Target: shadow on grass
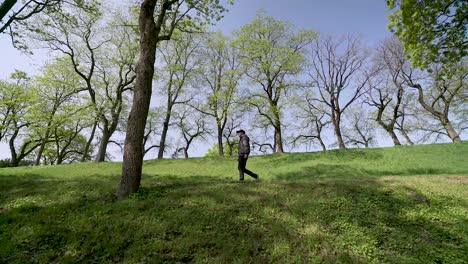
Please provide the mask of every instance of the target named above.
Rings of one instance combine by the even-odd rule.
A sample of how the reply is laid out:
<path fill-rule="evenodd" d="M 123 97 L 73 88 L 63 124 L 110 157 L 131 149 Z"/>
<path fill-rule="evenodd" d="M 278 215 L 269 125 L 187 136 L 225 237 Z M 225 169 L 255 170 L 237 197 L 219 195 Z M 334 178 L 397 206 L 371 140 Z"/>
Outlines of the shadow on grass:
<path fill-rule="evenodd" d="M 369 177 L 392 176 L 424 175 L 428 175 L 443 174 L 445 171 L 441 169 L 427 168 L 422 168 L 392 171 L 380 170 L 365 169 L 354 166 L 348 165 L 324 164 L 318 164 L 316 165 L 302 168 L 298 171 L 292 173 L 278 174 L 274 178 L 278 180 L 309 180 L 318 179 L 341 178 L 354 178 Z"/>
<path fill-rule="evenodd" d="M 90 177 L 82 181 L 64 181 L 51 184 L 45 179 L 31 175 L 17 182 L 21 186 L 33 181 L 28 200 L 22 191 L 6 193 L 1 199 L 2 205 L 9 205 L 0 216 L 0 262 L 34 263 L 69 262 L 114 263 L 186 263 L 365 263 L 369 262 L 390 263 L 461 263 L 467 260 L 466 251 L 468 243 L 465 223 L 453 215 L 451 225 L 427 218 L 424 212 L 437 212 L 451 203 L 437 204 L 438 197 L 430 197 L 435 201 L 431 206 L 409 199 L 404 193 L 417 190 L 405 188 L 389 188 L 383 182 L 371 179 L 357 181 L 349 180 L 344 181 L 332 180 L 316 182 L 251 182 L 239 183 L 231 180 L 200 176 L 179 178 L 172 175 L 145 177 L 139 191 L 124 200 L 105 199 L 116 186 L 108 186 L 113 180 Z M 5 181 L 9 188 L 15 187 L 14 178 L 0 178 L 2 185 Z M 55 203 L 44 203 L 44 195 Z"/>

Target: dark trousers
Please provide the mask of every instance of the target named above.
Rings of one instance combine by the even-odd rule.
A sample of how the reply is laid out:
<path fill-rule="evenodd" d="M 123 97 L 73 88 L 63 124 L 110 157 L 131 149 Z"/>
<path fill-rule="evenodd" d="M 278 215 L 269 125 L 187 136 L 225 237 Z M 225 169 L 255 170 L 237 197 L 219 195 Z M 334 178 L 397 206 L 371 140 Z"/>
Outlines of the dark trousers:
<path fill-rule="evenodd" d="M 250 176 L 254 178 L 256 178 L 258 177 L 257 174 L 256 174 L 251 171 L 247 169 L 246 170 L 246 166 L 248 158 L 246 158 L 243 156 L 239 156 L 238 159 L 238 167 L 240 180 L 244 180 L 244 173 L 245 173 Z"/>

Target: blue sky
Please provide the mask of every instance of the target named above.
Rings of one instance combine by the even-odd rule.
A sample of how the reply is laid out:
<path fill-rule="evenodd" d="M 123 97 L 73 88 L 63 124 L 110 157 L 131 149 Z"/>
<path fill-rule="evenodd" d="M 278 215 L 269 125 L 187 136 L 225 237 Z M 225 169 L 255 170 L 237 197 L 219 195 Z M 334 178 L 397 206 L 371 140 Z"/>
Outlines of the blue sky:
<path fill-rule="evenodd" d="M 288 21 L 298 28 L 312 29 L 322 34 L 340 35 L 345 34 L 360 34 L 367 45 L 372 46 L 391 35 L 387 28 L 388 20 L 388 13 L 385 0 L 235 0 L 234 6 L 230 6 L 230 11 L 225 16 L 214 28 L 228 34 L 253 20 L 256 14 L 260 9 L 264 9 L 268 15 L 281 20 Z M 7 35 L 0 35 L 0 78 L 5 78 L 17 68 L 33 75 L 48 57 L 44 51 L 35 51 L 35 55 L 31 56 L 22 55 L 12 47 L 11 41 Z M 9 152 L 5 143 L 0 143 L 0 158 L 9 157 Z"/>
<path fill-rule="evenodd" d="M 299 28 L 312 29 L 317 31 L 322 34 L 330 34 L 337 35 L 353 33 L 362 35 L 368 45 L 373 45 L 391 35 L 387 28 L 388 20 L 387 18 L 388 14 L 385 0 L 235 0 L 234 6 L 230 6 L 230 10 L 221 21 L 218 22 L 215 28 L 228 34 L 253 20 L 258 10 L 264 9 L 267 14 L 281 20 L 287 21 Z M 0 78 L 5 78 L 15 69 L 21 69 L 31 73 L 40 66 L 47 57 L 44 52 L 35 50 L 36 55 L 30 56 L 22 55 L 12 47 L 11 42 L 8 36 L 4 34 L 0 36 Z"/>
<path fill-rule="evenodd" d="M 281 20 L 288 21 L 298 27 L 309 29 L 313 29 L 321 33 L 337 35 L 351 33 L 361 33 L 364 38 L 372 42 L 378 41 L 390 36 L 390 32 L 387 29 L 388 20 L 387 18 L 388 14 L 385 0 L 275 0 L 236 0 L 234 5 L 230 9 L 223 20 L 219 22 L 217 27 L 223 31 L 228 32 L 238 28 L 254 19 L 256 14 L 259 9 L 264 9 L 269 15 Z"/>

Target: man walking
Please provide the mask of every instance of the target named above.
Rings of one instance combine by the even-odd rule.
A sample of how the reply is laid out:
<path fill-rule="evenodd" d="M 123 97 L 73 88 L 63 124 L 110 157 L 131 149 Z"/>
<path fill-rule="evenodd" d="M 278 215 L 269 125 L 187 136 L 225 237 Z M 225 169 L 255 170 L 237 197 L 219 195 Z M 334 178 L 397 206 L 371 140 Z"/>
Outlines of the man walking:
<path fill-rule="evenodd" d="M 241 130 L 236 131 L 237 135 L 239 136 L 238 157 L 238 166 L 240 181 L 244 181 L 244 172 L 257 180 L 259 179 L 259 178 L 258 174 L 256 174 L 246 169 L 246 165 L 250 151 L 250 147 L 249 138 L 245 133 L 245 131 L 241 129 Z"/>

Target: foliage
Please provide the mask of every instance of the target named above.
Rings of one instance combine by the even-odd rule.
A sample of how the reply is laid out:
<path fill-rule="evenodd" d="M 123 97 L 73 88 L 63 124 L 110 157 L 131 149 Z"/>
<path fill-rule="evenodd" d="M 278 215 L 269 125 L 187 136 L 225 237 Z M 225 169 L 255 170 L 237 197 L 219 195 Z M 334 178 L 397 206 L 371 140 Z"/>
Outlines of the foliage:
<path fill-rule="evenodd" d="M 0 168 L 13 167 L 15 167 L 14 166 L 11 161 L 11 159 L 4 159 L 0 160 Z M 17 166 L 19 167 L 26 166 L 30 166 L 34 165 L 34 161 L 30 160 L 21 160 L 18 164 Z"/>
<path fill-rule="evenodd" d="M 39 24 L 32 20 L 43 14 L 53 14 L 59 16 L 66 16 L 70 7 L 78 7 L 89 12 L 97 12 L 98 1 L 93 0 L 89 1 L 81 0 L 50 0 L 28 1 L 21 1 L 21 7 L 14 7 L 20 5 L 14 0 L 6 0 L 0 8 L 0 19 L 2 23 L 0 23 L 0 33 L 4 33 L 8 28 L 8 33 L 11 37 L 13 41 L 13 46 L 23 51 L 30 51 L 30 43 L 27 38 L 28 32 L 39 32 L 48 24 Z M 3 19 L 8 12 L 10 13 L 7 19 Z M 2 8 L 5 6 L 9 6 L 8 10 Z"/>
<path fill-rule="evenodd" d="M 389 17 L 391 21 L 388 28 L 395 33 L 403 42 L 406 50 L 410 55 L 412 63 L 417 67 L 426 68 L 432 63 L 437 63 L 450 64 L 458 62 L 467 55 L 468 47 L 467 31 L 466 31 L 468 12 L 468 2 L 461 0 L 387 0 L 387 4 L 390 10 L 395 9 Z"/>
<path fill-rule="evenodd" d="M 241 61 L 245 69 L 246 74 L 250 82 L 254 84 L 254 88 L 246 92 L 247 103 L 254 107 L 257 111 L 259 120 L 263 127 L 273 127 L 275 132 L 274 152 L 283 152 L 283 142 L 281 133 L 282 121 L 282 109 L 284 105 L 281 99 L 287 92 L 291 88 L 297 87 L 293 82 L 292 78 L 300 73 L 304 66 L 306 61 L 304 56 L 305 48 L 316 37 L 317 33 L 312 30 L 303 30 L 295 31 L 290 24 L 266 15 L 262 12 L 259 12 L 254 20 L 250 23 L 244 26 L 236 33 L 237 37 L 235 42 L 240 50 Z"/>
<path fill-rule="evenodd" d="M 200 158 L 184 160 L 157 160 L 145 162 L 142 188 L 125 200 L 116 200 L 113 194 L 121 167 L 121 163 L 90 163 L 55 166 L 8 169 L 0 169 L 0 263 L 100 262 L 108 263 L 362 263 L 467 263 L 468 237 L 466 221 L 468 198 L 468 144 L 464 143 L 358 150 L 341 150 L 313 153 L 256 156 L 249 159 L 249 164 L 255 171 L 259 171 L 263 181 L 237 183 L 236 159 Z"/>
<path fill-rule="evenodd" d="M 218 151 L 218 156 L 222 156 L 226 155 L 225 150 L 232 154 L 230 137 L 231 131 L 236 122 L 237 118 L 242 111 L 241 107 L 238 103 L 239 97 L 239 83 L 244 74 L 240 60 L 239 50 L 233 45 L 233 41 L 229 37 L 225 36 L 220 32 L 215 33 L 208 33 L 203 44 L 203 48 L 200 55 L 203 57 L 201 71 L 199 75 L 200 83 L 200 88 L 198 94 L 195 98 L 196 103 L 190 102 L 191 106 L 214 121 L 214 126 L 216 131 Z"/>
<path fill-rule="evenodd" d="M 237 155 L 237 148 L 238 143 L 236 140 L 233 145 L 225 144 L 223 147 L 223 157 L 228 157 L 230 156 L 229 153 L 233 153 L 233 154 Z M 218 144 L 214 144 L 207 152 L 204 156 L 207 157 L 219 157 L 219 148 Z"/>

